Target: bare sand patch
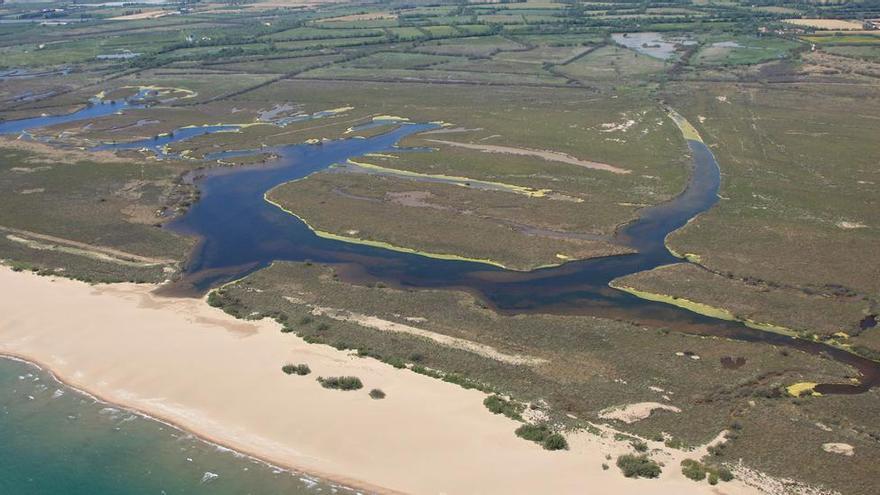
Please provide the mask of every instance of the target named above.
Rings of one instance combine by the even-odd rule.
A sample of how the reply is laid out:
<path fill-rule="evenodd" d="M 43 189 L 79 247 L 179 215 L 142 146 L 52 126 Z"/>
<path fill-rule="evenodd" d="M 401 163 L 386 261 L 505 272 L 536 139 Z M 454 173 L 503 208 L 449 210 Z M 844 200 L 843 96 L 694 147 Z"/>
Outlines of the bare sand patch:
<path fill-rule="evenodd" d="M 621 406 L 617 406 L 600 411 L 599 417 L 603 419 L 615 420 L 630 424 L 647 418 L 656 410 L 662 410 L 677 413 L 681 412 L 680 408 L 673 406 L 655 402 L 642 402 Z"/>
<path fill-rule="evenodd" d="M 91 258 L 118 264 L 134 266 L 150 266 L 175 263 L 177 260 L 143 256 L 107 247 L 94 245 L 44 234 L 8 227 L 0 226 L 0 232 L 7 232 L 6 239 L 24 245 L 32 249 L 57 251 Z"/>
<path fill-rule="evenodd" d="M 487 412 L 482 402 L 486 395 L 323 345 L 311 345 L 292 334 L 283 334 L 275 321 L 241 322 L 198 299 L 163 298 L 152 294 L 153 285 L 121 284 L 98 286 L 0 269 L 0 291 L 17 295 L 0 299 L 0 352 L 47 366 L 64 382 L 110 402 L 160 418 L 214 442 L 273 463 L 374 492 L 427 494 L 446 493 L 613 493 L 617 495 L 655 494 L 660 495 L 757 494 L 736 480 L 715 488 L 687 480 L 676 467 L 676 457 L 691 454 L 672 450 L 661 458 L 668 466 L 657 480 L 627 480 L 616 469 L 602 470 L 605 455 L 623 447 L 611 435 L 569 434 L 570 451 L 549 452 L 512 434 L 519 422 Z M 364 391 L 346 392 L 324 389 L 311 377 L 291 377 L 279 369 L 287 362 L 307 362 L 315 376 L 358 375 L 368 388 L 380 388 L 388 394 L 386 400 L 374 401 Z M 651 442 L 651 447 L 662 448 L 662 442 Z"/>
<path fill-rule="evenodd" d="M 825 452 L 843 455 L 846 456 L 854 456 L 854 448 L 852 445 L 844 443 L 823 443 L 822 448 Z"/>
<path fill-rule="evenodd" d="M 866 228 L 867 226 L 860 222 L 841 221 L 836 223 L 836 226 L 842 229 L 855 229 Z"/>
<path fill-rule="evenodd" d="M 536 366 L 547 362 L 545 359 L 517 354 L 509 354 L 499 351 L 491 346 L 426 330 L 409 325 L 399 323 L 373 316 L 361 314 L 339 309 L 316 306 L 312 306 L 312 313 L 317 316 L 326 316 L 339 321 L 353 322 L 361 326 L 386 332 L 393 332 L 404 333 L 428 339 L 446 347 L 468 351 L 490 359 L 514 365 Z"/>
<path fill-rule="evenodd" d="M 591 169 L 603 170 L 620 174 L 627 174 L 631 172 L 625 169 L 602 163 L 590 161 L 582 160 L 567 154 L 559 152 L 547 150 L 537 150 L 495 145 L 485 145 L 438 140 L 428 139 L 427 141 L 435 143 L 492 153 L 512 154 L 517 155 L 538 157 L 548 161 L 552 161 L 570 164 Z"/>

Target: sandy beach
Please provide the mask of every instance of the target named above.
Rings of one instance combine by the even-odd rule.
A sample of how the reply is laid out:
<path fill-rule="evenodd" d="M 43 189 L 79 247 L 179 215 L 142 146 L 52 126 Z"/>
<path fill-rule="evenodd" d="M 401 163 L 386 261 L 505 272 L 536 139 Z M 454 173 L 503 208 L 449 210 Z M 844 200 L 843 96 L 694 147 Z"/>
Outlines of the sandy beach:
<path fill-rule="evenodd" d="M 309 345 L 292 334 L 282 334 L 274 321 L 247 322 L 235 319 L 199 300 L 163 298 L 150 294 L 156 286 L 128 284 L 93 286 L 67 279 L 44 277 L 0 268 L 0 354 L 16 356 L 49 368 L 63 381 L 103 399 L 167 421 L 217 443 L 271 462 L 370 491 L 385 493 L 452 494 L 472 493 L 687 494 L 741 494 L 760 493 L 738 481 L 712 486 L 683 478 L 677 464 L 686 454 L 657 457 L 667 463 L 659 480 L 627 480 L 605 455 L 627 451 L 624 445 L 586 433 L 569 435 L 570 451 L 549 452 L 512 434 L 519 423 L 488 412 L 481 403 L 486 395 L 322 345 Z M 357 375 L 364 382 L 364 390 L 346 392 L 323 389 L 314 379 L 318 376 Z M 286 363 L 307 363 L 313 372 L 308 377 L 288 376 L 279 369 Z M 385 400 L 372 400 L 366 392 L 378 387 L 388 394 Z"/>

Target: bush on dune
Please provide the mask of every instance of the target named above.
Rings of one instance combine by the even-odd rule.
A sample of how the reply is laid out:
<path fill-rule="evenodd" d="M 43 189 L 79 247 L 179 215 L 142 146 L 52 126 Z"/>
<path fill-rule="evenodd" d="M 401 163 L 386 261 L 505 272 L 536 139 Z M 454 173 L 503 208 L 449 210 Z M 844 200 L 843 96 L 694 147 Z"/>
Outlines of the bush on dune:
<path fill-rule="evenodd" d="M 324 388 L 348 391 L 353 390 L 357 390 L 363 388 L 363 384 L 359 378 L 351 376 L 342 376 L 340 377 L 318 377 L 317 380 Z"/>

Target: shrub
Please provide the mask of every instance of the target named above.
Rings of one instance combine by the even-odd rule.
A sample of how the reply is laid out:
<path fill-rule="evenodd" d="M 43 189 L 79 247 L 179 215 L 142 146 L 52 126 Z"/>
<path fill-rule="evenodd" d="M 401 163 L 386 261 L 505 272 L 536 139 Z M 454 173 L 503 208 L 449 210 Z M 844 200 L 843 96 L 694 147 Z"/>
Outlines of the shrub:
<path fill-rule="evenodd" d="M 299 322 L 300 322 L 301 325 L 306 325 L 310 324 L 313 320 L 311 316 L 306 315 L 301 318 Z"/>
<path fill-rule="evenodd" d="M 383 399 L 387 396 L 386 395 L 382 390 L 378 389 L 373 389 L 369 392 L 369 396 L 373 399 Z"/>
<path fill-rule="evenodd" d="M 317 380 L 324 388 L 342 390 L 346 391 L 353 390 L 357 390 L 363 388 L 363 384 L 359 378 L 351 376 L 343 376 L 339 377 L 318 377 Z"/>
<path fill-rule="evenodd" d="M 304 376 L 310 374 L 311 370 L 307 364 L 299 364 L 295 365 L 291 364 L 287 364 L 282 367 L 282 371 L 289 375 L 295 374 L 300 376 Z"/>
<path fill-rule="evenodd" d="M 329 329 L 330 327 L 329 323 L 323 322 L 319 324 L 318 323 L 317 330 L 320 331 L 325 331 Z"/>
<path fill-rule="evenodd" d="M 635 477 L 654 478 L 658 477 L 661 472 L 660 466 L 646 455 L 635 455 L 627 454 L 619 456 L 616 463 L 626 477 L 635 478 Z"/>
<path fill-rule="evenodd" d="M 638 440 L 634 440 L 636 441 L 631 442 L 631 445 L 637 452 L 642 453 L 646 452 L 648 449 L 648 445 L 644 441 Z"/>
<path fill-rule="evenodd" d="M 683 447 L 683 443 L 680 439 L 674 438 L 670 438 L 664 442 L 665 446 L 675 449 L 680 449 Z"/>
<path fill-rule="evenodd" d="M 222 307 L 224 303 L 223 296 L 218 289 L 214 291 L 211 291 L 208 295 L 207 301 L 210 306 L 215 307 Z"/>
<path fill-rule="evenodd" d="M 711 473 L 710 473 L 708 477 L 708 481 L 710 485 L 717 485 L 719 476 L 715 473 L 713 472 Z"/>
<path fill-rule="evenodd" d="M 552 433 L 544 439 L 543 445 L 544 449 L 553 451 L 558 450 L 568 450 L 568 445 L 567 440 L 559 433 Z"/>
<path fill-rule="evenodd" d="M 706 478 L 706 469 L 701 462 L 691 459 L 686 459 L 681 462 L 681 471 L 684 476 L 695 481 L 700 481 Z"/>
<path fill-rule="evenodd" d="M 524 424 L 515 430 L 515 434 L 521 438 L 539 443 L 543 443 L 551 433 L 548 427 L 544 425 L 538 425 Z"/>
<path fill-rule="evenodd" d="M 406 363 L 403 359 L 396 357 L 389 357 L 382 360 L 397 369 L 402 369 L 406 367 Z"/>
<path fill-rule="evenodd" d="M 712 445 L 707 448 L 707 452 L 712 455 L 715 456 L 722 456 L 723 454 L 723 449 L 725 448 L 725 444 L 721 443 L 721 444 Z"/>
<path fill-rule="evenodd" d="M 734 477 L 733 473 L 727 468 L 722 466 L 717 469 L 718 476 L 722 481 L 727 482 L 731 481 Z"/>
<path fill-rule="evenodd" d="M 524 408 L 522 405 L 507 400 L 497 395 L 492 395 L 484 399 L 484 404 L 493 414 L 502 414 L 512 419 L 521 420 L 521 413 Z"/>

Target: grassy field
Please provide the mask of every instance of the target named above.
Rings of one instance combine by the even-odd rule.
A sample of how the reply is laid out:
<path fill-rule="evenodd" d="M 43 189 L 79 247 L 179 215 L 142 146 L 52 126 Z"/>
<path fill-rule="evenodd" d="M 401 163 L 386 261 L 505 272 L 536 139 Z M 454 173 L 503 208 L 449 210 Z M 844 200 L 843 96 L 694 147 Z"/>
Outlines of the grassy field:
<path fill-rule="evenodd" d="M 817 95 L 813 89 L 770 90 L 729 86 L 713 86 L 706 91 L 674 95 L 690 120 L 699 123 L 700 133 L 714 148 L 724 176 L 719 205 L 667 240 L 676 252 L 697 254 L 700 264 L 722 277 L 755 285 L 790 302 L 801 297 L 814 298 L 812 303 L 835 315 L 846 301 L 851 309 L 837 323 L 837 329 L 823 317 L 799 321 L 797 327 L 826 336 L 837 331 L 852 332 L 862 313 L 876 312 L 880 287 L 872 273 L 861 268 L 872 264 L 877 237 L 875 207 L 868 192 L 880 179 L 871 163 L 876 141 L 870 137 L 875 111 L 861 96 L 845 93 Z M 753 311 L 785 321 L 791 319 L 774 308 L 771 297 Z M 748 300 L 748 292 L 729 287 L 725 292 L 740 294 Z M 807 110 L 799 104 L 807 97 L 816 103 Z M 877 339 L 869 338 L 864 344 L 874 347 Z M 749 239 L 731 244 L 730 239 Z"/>
<path fill-rule="evenodd" d="M 171 179 L 183 169 L 179 164 L 145 166 L 105 157 L 99 162 L 84 153 L 69 155 L 38 145 L 23 146 L 0 141 L 0 151 L 3 155 L 0 182 L 2 202 L 0 225 L 3 230 L 3 256 L 29 267 L 61 271 L 70 276 L 90 280 L 120 280 L 161 281 L 174 273 L 192 246 L 192 242 L 155 227 L 164 220 L 157 213 L 188 200 L 191 193 L 175 186 Z M 105 247 L 138 256 L 160 258 L 158 262 L 149 264 L 127 263 L 118 256 L 100 256 Z M 40 236 L 59 238 L 48 240 Z"/>

